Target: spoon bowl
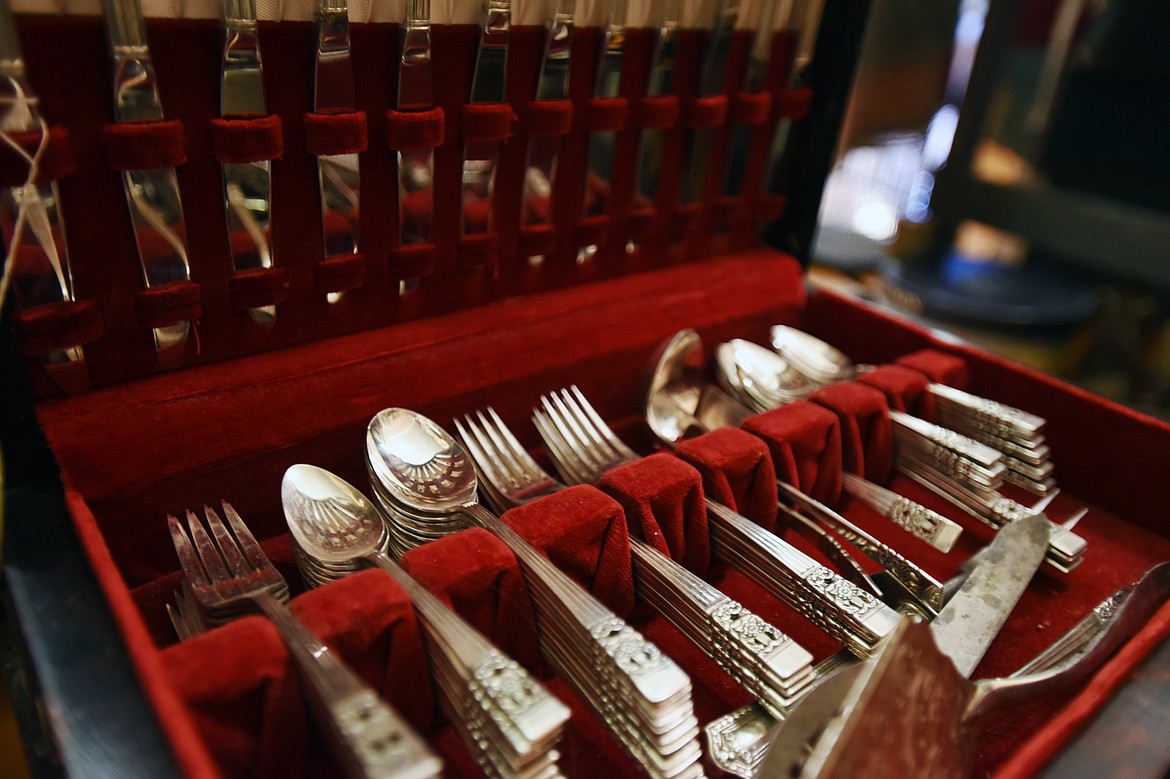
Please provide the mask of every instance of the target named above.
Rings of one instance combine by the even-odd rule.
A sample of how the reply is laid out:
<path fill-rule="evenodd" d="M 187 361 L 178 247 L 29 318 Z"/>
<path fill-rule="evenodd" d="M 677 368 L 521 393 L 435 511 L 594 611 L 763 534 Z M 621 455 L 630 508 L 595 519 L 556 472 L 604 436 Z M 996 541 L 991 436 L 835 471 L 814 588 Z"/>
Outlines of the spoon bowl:
<path fill-rule="evenodd" d="M 390 408 L 377 413 L 368 425 L 366 438 L 367 462 L 382 494 L 411 511 L 426 515 L 448 515 L 476 501 L 477 478 L 473 466 L 461 446 L 441 428 L 429 419 L 408 409 Z"/>
<path fill-rule="evenodd" d="M 820 384 L 828 384 L 852 378 L 858 369 L 844 353 L 822 340 L 803 331 L 783 325 L 777 325 L 770 330 L 770 340 L 775 351 L 785 358 L 798 370 L 814 381 Z"/>
<path fill-rule="evenodd" d="M 282 502 L 289 527 L 296 545 L 307 554 L 327 564 L 345 563 L 378 551 L 385 540 L 386 528 L 375 507 L 356 489 L 330 472 L 312 465 L 298 464 L 290 467 L 285 473 L 281 487 Z"/>

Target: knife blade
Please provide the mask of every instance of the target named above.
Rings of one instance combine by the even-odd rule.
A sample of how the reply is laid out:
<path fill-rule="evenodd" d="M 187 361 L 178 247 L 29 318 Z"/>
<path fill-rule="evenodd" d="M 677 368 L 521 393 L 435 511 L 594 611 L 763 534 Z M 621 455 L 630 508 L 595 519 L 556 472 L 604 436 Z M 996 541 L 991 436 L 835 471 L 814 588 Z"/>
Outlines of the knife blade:
<path fill-rule="evenodd" d="M 348 8 L 346 0 L 318 0 L 316 11 L 318 40 L 316 56 L 314 95 L 314 110 L 318 113 L 348 113 L 356 110 L 354 75 L 350 52 Z M 322 219 L 324 256 L 355 254 L 358 249 L 358 217 L 360 184 L 359 157 L 357 153 L 318 156 L 317 160 Z M 336 303 L 344 293 L 327 293 L 327 302 Z"/>
<path fill-rule="evenodd" d="M 223 163 L 224 201 L 233 266 L 236 271 L 273 266 L 270 232 L 271 206 L 270 164 L 267 159 L 245 163 Z M 224 0 L 224 46 L 221 77 L 221 116 L 226 119 L 267 114 L 263 82 L 255 0 Z M 250 308 L 249 315 L 257 322 L 270 324 L 275 318 L 275 305 Z"/>
<path fill-rule="evenodd" d="M 585 162 L 586 176 L 583 206 L 583 217 L 600 216 L 608 212 L 610 191 L 613 173 L 613 156 L 617 133 L 613 131 L 595 131 L 590 133 Z M 621 95 L 621 78 L 625 48 L 628 7 L 626 0 L 613 0 L 610 4 L 593 93 L 596 98 L 615 98 Z M 580 247 L 577 256 L 577 264 L 583 264 L 596 255 L 599 248 L 596 244 Z"/>
<path fill-rule="evenodd" d="M 560 141 L 560 136 L 531 136 L 528 147 L 523 187 L 521 222 L 522 226 L 536 226 L 550 224 L 552 215 L 552 199 Z M 546 47 L 536 91 L 536 100 L 562 100 L 567 97 L 574 27 L 575 0 L 558 0 L 549 28 Z M 528 258 L 529 264 L 538 265 L 545 259 L 540 254 Z"/>
<path fill-rule="evenodd" d="M 702 98 L 716 96 L 724 92 L 727 63 L 732 37 L 739 14 L 739 0 L 723 0 L 713 28 L 704 58 L 697 96 Z M 707 127 L 690 130 L 689 153 L 684 162 L 686 167 L 680 179 L 679 201 L 683 204 L 695 202 L 701 199 L 708 175 L 717 127 Z"/>
<path fill-rule="evenodd" d="M 651 67 L 646 93 L 649 98 L 670 95 L 673 90 L 673 79 L 681 15 L 681 0 L 667 0 L 665 17 L 660 28 Z M 635 178 L 637 197 L 636 209 L 653 207 L 656 200 L 667 135 L 667 128 L 643 130 L 641 134 Z M 627 246 L 627 252 L 633 252 L 638 247 L 632 239 Z"/>
<path fill-rule="evenodd" d="M 742 91 L 755 94 L 763 91 L 765 78 L 770 64 L 770 52 L 773 35 L 778 26 L 786 24 L 796 0 L 785 0 L 782 4 L 777 0 L 763 0 L 758 21 L 757 31 L 754 37 L 742 83 Z M 732 126 L 728 148 L 723 193 L 729 196 L 739 194 L 742 188 L 744 171 L 748 157 L 754 129 L 751 125 L 737 124 Z"/>
<path fill-rule="evenodd" d="M 433 77 L 431 56 L 430 17 L 430 0 L 408 0 L 406 22 L 401 29 L 401 63 L 398 86 L 397 107 L 398 111 L 427 111 L 433 108 Z M 398 151 L 398 191 L 399 245 L 404 246 L 429 242 L 431 238 L 431 220 L 433 209 L 433 177 L 434 155 L 433 148 Z M 402 280 L 399 287 L 400 294 L 406 294 L 415 288 L 416 280 Z"/>
<path fill-rule="evenodd" d="M 488 0 L 479 43 L 469 103 L 495 103 L 504 101 L 506 92 L 507 54 L 511 23 L 511 0 Z M 467 235 L 486 233 L 491 230 L 491 199 L 494 183 L 499 143 L 495 141 L 472 141 L 465 142 L 462 182 L 462 234 Z"/>
<path fill-rule="evenodd" d="M 170 283 L 191 280 L 184 219 L 177 177 L 173 166 L 154 169 L 125 171 L 122 175 L 134 232 L 139 262 L 145 287 L 149 288 Z M 141 8 L 137 0 L 103 0 L 103 7 L 114 64 L 115 122 L 120 123 L 159 121 L 164 118 L 148 47 Z M 152 329 L 156 354 L 161 367 L 175 367 L 182 363 L 190 326 L 189 320 Z"/>
<path fill-rule="evenodd" d="M 59 194 L 55 182 L 32 182 L 24 186 L 5 188 L 1 202 L 6 246 L 14 248 L 10 256 L 10 276 L 13 280 L 17 304 L 25 310 L 41 305 L 75 300 L 67 242 L 59 207 Z M 0 132 L 7 134 L 49 130 L 39 114 L 38 101 L 27 82 L 25 68 L 10 7 L 7 2 L 0 2 L 0 105 L 5 106 L 0 118 Z M 83 346 L 76 345 L 41 356 L 42 363 L 56 377 L 71 384 L 68 377 L 55 370 L 54 366 L 84 360 Z M 20 226 L 20 235 L 14 235 L 18 222 Z"/>
<path fill-rule="evenodd" d="M 806 0 L 802 11 L 801 26 L 796 47 L 796 52 L 789 80 L 788 87 L 797 87 L 804 83 L 813 55 L 824 6 L 824 0 Z M 767 173 L 763 179 L 764 189 L 773 188 L 773 183 L 779 179 L 784 166 L 788 139 L 793 123 L 791 119 L 782 119 L 778 124 L 774 133 L 766 167 Z"/>
<path fill-rule="evenodd" d="M 1033 515 L 1012 524 L 999 531 L 987 550 L 985 560 L 973 570 L 958 592 L 951 599 L 931 624 L 931 629 L 939 649 L 952 659 L 958 671 L 965 677 L 970 677 L 1044 559 L 1049 541 L 1049 522 L 1041 515 Z"/>

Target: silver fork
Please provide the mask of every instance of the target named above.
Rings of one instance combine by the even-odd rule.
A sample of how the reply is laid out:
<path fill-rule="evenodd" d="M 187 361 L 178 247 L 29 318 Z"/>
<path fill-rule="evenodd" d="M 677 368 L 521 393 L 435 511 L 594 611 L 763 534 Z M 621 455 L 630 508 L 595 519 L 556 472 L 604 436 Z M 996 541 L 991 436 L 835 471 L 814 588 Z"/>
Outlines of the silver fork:
<path fill-rule="evenodd" d="M 639 595 L 662 614 L 761 701 L 768 710 L 781 717 L 812 681 L 812 656 L 796 642 L 654 548 L 633 537 L 630 541 L 637 574 L 635 580 Z M 455 421 L 456 428 L 481 477 L 490 503 L 500 512 L 534 501 L 565 488 L 533 460 L 491 407 L 484 412 Z"/>
<path fill-rule="evenodd" d="M 902 617 L 896 611 L 773 534 L 721 504 L 706 499 L 712 546 L 717 556 L 734 565 L 766 589 L 846 645 L 853 652 L 862 657 L 872 656 Z M 597 483 L 604 473 L 639 457 L 615 435 L 576 387 L 543 396 L 533 419 L 558 468 L 567 481 L 574 483 Z"/>
<path fill-rule="evenodd" d="M 183 574 L 182 589 L 176 593 L 176 608 L 167 608 L 179 637 L 184 640 L 229 620 L 258 610 L 276 626 L 306 685 L 311 705 L 345 774 L 350 777 L 397 777 L 403 779 L 438 775 L 443 765 L 411 727 L 295 618 L 286 606 L 289 596 L 287 584 L 230 504 L 222 502 L 227 526 L 210 506 L 204 508 L 210 535 L 193 511 L 186 511 L 187 531 L 175 517 L 167 515 L 168 525 Z"/>

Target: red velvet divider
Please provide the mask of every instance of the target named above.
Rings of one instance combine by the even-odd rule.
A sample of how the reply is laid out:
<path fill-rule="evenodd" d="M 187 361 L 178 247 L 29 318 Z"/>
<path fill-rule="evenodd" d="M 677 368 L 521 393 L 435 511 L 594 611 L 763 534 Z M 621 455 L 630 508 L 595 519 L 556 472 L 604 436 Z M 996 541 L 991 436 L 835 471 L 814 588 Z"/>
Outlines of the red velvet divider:
<path fill-rule="evenodd" d="M 550 254 L 554 246 L 555 237 L 552 225 L 542 224 L 540 225 L 532 225 L 523 227 L 517 235 L 517 255 L 523 257 L 530 257 Z"/>
<path fill-rule="evenodd" d="M 138 325 L 145 328 L 160 327 L 183 321 L 191 321 L 198 320 L 202 313 L 202 295 L 200 286 L 192 281 L 171 283 L 136 291 L 134 297 Z"/>
<path fill-rule="evenodd" d="M 476 272 L 493 266 L 498 262 L 499 252 L 499 237 L 494 233 L 489 232 L 462 236 L 459 238 L 456 259 L 456 266 L 459 271 L 466 273 Z"/>
<path fill-rule="evenodd" d="M 409 111 L 387 110 L 387 145 L 393 150 L 406 151 L 438 147 L 443 141 L 445 131 L 444 114 L 442 106 L 423 111 Z"/>
<path fill-rule="evenodd" d="M 183 123 L 175 120 L 149 122 L 109 124 L 103 128 L 102 138 L 106 146 L 108 163 L 118 171 L 146 170 L 178 166 L 187 161 Z"/>
<path fill-rule="evenodd" d="M 46 140 L 40 130 L 11 134 L 12 140 L 33 158 L 44 141 L 44 147 L 37 162 L 37 184 L 58 180 L 72 173 L 75 168 L 75 162 L 70 145 L 68 131 L 64 126 L 51 126 Z M 0 187 L 22 187 L 28 179 L 29 163 L 6 144 L 0 146 Z"/>
<path fill-rule="evenodd" d="M 436 256 L 436 249 L 434 243 L 428 243 L 396 247 L 389 252 L 389 267 L 391 278 L 398 280 L 423 278 L 432 274 L 435 270 Z"/>
<path fill-rule="evenodd" d="M 248 117 L 214 118 L 210 120 L 210 136 L 213 153 L 220 162 L 241 164 L 278 158 L 283 154 L 282 122 L 278 115 Z"/>
<path fill-rule="evenodd" d="M 637 127 L 644 130 L 650 130 L 665 129 L 673 126 L 677 121 L 680 111 L 680 101 L 677 95 L 662 95 L 660 96 L 643 96 L 638 100 L 634 120 Z"/>
<path fill-rule="evenodd" d="M 365 283 L 367 262 L 363 254 L 358 253 L 331 256 L 319 261 L 314 267 L 314 290 L 320 294 L 347 292 L 360 287 Z"/>
<path fill-rule="evenodd" d="M 635 535 L 700 576 L 706 574 L 710 561 L 710 543 L 701 474 L 685 462 L 666 454 L 655 454 L 611 470 L 602 476 L 598 486 L 620 504 Z"/>
<path fill-rule="evenodd" d="M 365 111 L 338 111 L 334 112 L 306 113 L 303 117 L 305 136 L 305 148 L 308 153 L 315 156 L 332 156 L 364 152 L 368 147 L 367 117 Z"/>
<path fill-rule="evenodd" d="M 503 141 L 511 135 L 511 127 L 515 117 L 510 103 L 469 103 L 462 106 L 462 139 L 477 142 Z"/>
<path fill-rule="evenodd" d="M 224 777 L 302 777 L 305 773 L 308 724 L 298 680 L 277 631 L 264 617 L 245 617 L 190 640 L 164 649 L 162 655 L 167 676 L 184 703 Z"/>
<path fill-rule="evenodd" d="M 688 100 L 686 106 L 686 120 L 687 126 L 693 129 L 712 128 L 726 123 L 729 102 L 726 94 L 707 97 L 693 97 Z"/>
<path fill-rule="evenodd" d="M 848 381 L 822 388 L 811 395 L 810 400 L 831 410 L 839 417 L 842 439 L 843 466 L 846 471 L 862 476 L 876 483 L 885 483 L 893 467 L 892 425 L 889 415 L 889 408 L 882 390 L 854 381 Z"/>
<path fill-rule="evenodd" d="M 778 505 L 778 492 L 775 470 L 767 445 L 759 438 L 737 428 L 720 428 L 679 444 L 676 455 L 700 471 L 706 496 L 733 509 L 768 530 L 774 530 Z"/>
<path fill-rule="evenodd" d="M 537 637 L 535 617 L 523 573 L 515 556 L 505 543 L 486 530 L 471 528 L 409 550 L 402 557 L 400 565 L 421 584 L 444 601 L 506 654 L 529 669 L 540 669 L 542 661 Z"/>
<path fill-rule="evenodd" d="M 895 364 L 918 371 L 926 376 L 930 381 L 959 389 L 966 389 L 969 383 L 968 369 L 965 361 L 960 357 L 933 349 L 923 349 L 897 358 Z"/>
<path fill-rule="evenodd" d="M 576 227 L 574 235 L 575 246 L 601 246 L 607 243 L 610 231 L 611 218 L 607 215 L 598 215 L 587 217 L 579 221 Z"/>
<path fill-rule="evenodd" d="M 808 114 L 812 100 L 812 90 L 805 88 L 784 89 L 776 94 L 773 114 L 775 118 L 797 120 L 805 118 Z"/>
<path fill-rule="evenodd" d="M 567 100 L 539 100 L 528 103 L 526 114 L 526 131 L 529 136 L 565 136 L 571 131 L 573 122 L 573 102 Z"/>
<path fill-rule="evenodd" d="M 604 98 L 599 97 L 590 97 L 586 105 L 585 116 L 585 129 L 589 132 L 616 132 L 624 128 L 628 117 L 630 108 L 628 99 L 621 97 Z"/>
<path fill-rule="evenodd" d="M 232 303 L 237 309 L 244 310 L 259 307 L 281 304 L 288 299 L 289 291 L 288 269 L 281 267 L 244 269 L 235 273 L 228 280 Z"/>
<path fill-rule="evenodd" d="M 754 92 L 740 91 L 733 96 L 730 108 L 731 121 L 736 124 L 754 126 L 767 122 L 771 114 L 772 95 L 766 91 Z"/>
<path fill-rule="evenodd" d="M 103 335 L 104 329 L 100 311 L 92 301 L 68 301 L 43 305 L 13 313 L 12 319 L 18 346 L 24 355 L 43 355 L 75 346 L 92 343 Z"/>
<path fill-rule="evenodd" d="M 505 522 L 619 616 L 627 617 L 634 607 L 634 589 L 628 529 L 621 505 L 593 487 L 580 485 L 546 496 L 538 501 L 508 510 L 501 517 Z"/>
<path fill-rule="evenodd" d="M 778 478 L 798 488 L 815 499 L 830 505 L 836 504 L 842 490 L 842 434 L 837 415 L 825 407 L 806 401 L 795 401 L 768 412 L 752 416 L 741 425 L 742 429 L 760 438 L 768 445 Z"/>
<path fill-rule="evenodd" d="M 933 422 L 936 412 L 934 395 L 929 391 L 929 381 L 923 373 L 900 365 L 886 364 L 858 375 L 856 381 L 874 387 L 885 395 L 890 410 L 900 411 Z"/>

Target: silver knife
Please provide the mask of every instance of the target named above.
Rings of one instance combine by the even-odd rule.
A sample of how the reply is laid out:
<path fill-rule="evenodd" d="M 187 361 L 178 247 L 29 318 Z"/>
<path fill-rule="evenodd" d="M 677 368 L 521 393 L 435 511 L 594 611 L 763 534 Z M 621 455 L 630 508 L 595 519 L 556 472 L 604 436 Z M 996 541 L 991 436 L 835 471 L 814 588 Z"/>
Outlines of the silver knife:
<path fill-rule="evenodd" d="M 561 139 L 557 136 L 536 136 L 529 139 L 522 196 L 521 227 L 550 224 L 557 158 Z M 557 0 L 548 35 L 546 47 L 536 91 L 536 100 L 562 100 L 567 97 L 573 35 L 575 23 L 575 0 Z M 538 265 L 545 259 L 541 254 L 527 258 L 530 264 Z"/>
<path fill-rule="evenodd" d="M 504 101 L 506 94 L 507 52 L 511 25 L 511 0 L 487 0 L 485 19 L 482 27 L 470 96 L 470 103 L 495 103 Z M 491 198 L 494 182 L 499 143 L 495 141 L 472 141 L 465 142 L 462 182 L 462 235 L 469 235 L 489 232 L 491 228 Z"/>
<path fill-rule="evenodd" d="M 796 87 L 803 83 L 810 65 L 816 42 L 825 0 L 806 0 L 803 8 L 800 33 L 798 39 L 794 61 L 789 79 L 789 87 Z M 782 119 L 778 124 L 773 137 L 767 165 L 767 174 L 762 181 L 765 190 L 769 189 L 773 180 L 777 178 L 782 167 L 788 138 L 792 125 L 792 119 Z"/>
<path fill-rule="evenodd" d="M 149 288 L 170 283 L 191 280 L 183 214 L 177 177 L 173 166 L 154 169 L 127 171 L 122 174 L 145 287 Z M 137 0 L 102 0 L 114 64 L 115 121 L 119 123 L 158 121 L 164 119 L 146 39 L 142 12 Z M 153 329 L 157 359 L 163 368 L 181 365 L 191 322 L 183 321 Z"/>
<path fill-rule="evenodd" d="M 397 111 L 426 111 L 434 108 L 430 26 L 430 0 L 408 0 L 406 20 L 401 30 L 401 63 L 398 86 Z M 431 238 L 431 222 L 433 210 L 433 179 L 434 157 L 433 148 L 398 151 L 398 194 L 399 246 L 405 246 L 429 242 Z M 415 288 L 416 280 L 402 280 L 399 287 L 400 294 L 406 294 Z"/>
<path fill-rule="evenodd" d="M 273 266 L 270 232 L 271 205 L 270 164 L 268 160 L 246 163 L 223 163 L 224 201 L 233 265 L 236 271 Z M 263 83 L 255 0 L 224 0 L 224 45 L 221 80 L 221 117 L 226 118 L 262 115 L 267 113 Z M 275 306 L 249 308 L 249 315 L 257 322 L 268 323 L 275 319 Z"/>
<path fill-rule="evenodd" d="M 318 46 L 316 57 L 314 110 L 319 113 L 327 111 L 338 113 L 356 111 L 356 103 L 353 68 L 350 53 L 348 8 L 346 0 L 318 0 L 317 9 Z M 324 256 L 355 254 L 358 249 L 358 216 L 360 181 L 358 153 L 318 156 L 318 170 L 321 201 Z M 328 303 L 336 303 L 344 293 L 333 292 L 326 295 Z"/>
<path fill-rule="evenodd" d="M 681 0 L 667 0 L 665 17 L 659 32 L 657 43 L 653 57 L 646 95 L 652 97 L 670 95 L 673 90 L 673 79 L 681 13 Z M 636 208 L 653 207 L 656 200 L 668 129 L 645 129 L 641 133 L 635 179 L 637 198 Z M 627 253 L 637 250 L 636 242 L 632 240 L 626 245 Z"/>
<path fill-rule="evenodd" d="M 586 159 L 586 178 L 583 205 L 583 217 L 600 216 L 608 212 L 609 204 L 609 192 L 613 174 L 613 156 L 617 134 L 613 131 L 597 131 L 590 133 Z M 610 7 L 593 94 L 598 98 L 615 98 L 621 95 L 621 78 L 624 55 L 628 6 L 626 0 L 612 0 Z M 577 264 L 583 264 L 596 255 L 599 248 L 596 244 L 580 247 L 577 256 Z"/>
<path fill-rule="evenodd" d="M 730 47 L 739 12 L 739 0 L 723 0 L 711 34 L 704 59 L 697 96 L 702 98 L 716 96 L 723 93 Z M 686 167 L 680 181 L 680 202 L 684 204 L 700 201 L 710 169 L 710 160 L 718 127 L 691 129 L 688 157 L 683 161 Z"/>
<path fill-rule="evenodd" d="M 795 0 L 785 0 L 782 7 L 778 6 L 778 0 L 763 0 L 758 22 L 742 84 L 742 91 L 755 94 L 763 91 L 770 60 L 771 43 L 778 23 L 786 22 Z M 744 171 L 748 161 L 749 149 L 753 135 L 753 126 L 736 123 L 731 129 L 725 168 L 723 193 L 730 196 L 739 194 L 742 188 Z"/>
<path fill-rule="evenodd" d="M 960 674 L 969 678 L 997 635 L 1045 557 L 1049 541 L 1049 521 L 1041 515 L 1033 515 L 1001 529 L 989 546 L 985 560 L 972 571 L 958 593 L 954 595 L 931 624 L 931 629 L 939 649 L 951 658 Z"/>
<path fill-rule="evenodd" d="M 66 238 L 59 208 L 59 195 L 55 181 L 41 183 L 33 181 L 24 186 L 5 189 L 0 202 L 5 230 L 14 230 L 23 209 L 24 217 L 17 247 L 22 251 L 12 253 L 10 272 L 18 305 L 23 309 L 54 303 L 69 302 L 75 300 Z M 40 130 L 47 133 L 48 128 L 39 115 L 38 101 L 27 84 L 24 64 L 9 3 L 0 1 L 0 105 L 5 106 L 0 121 L 0 132 L 19 133 Z M 42 363 L 56 377 L 54 366 L 84 360 L 83 346 L 76 345 L 41 356 Z M 6 231 L 4 245 L 12 246 L 14 236 Z M 19 274 L 14 270 L 18 261 L 20 265 Z M 69 381 L 63 373 L 60 379 Z"/>

